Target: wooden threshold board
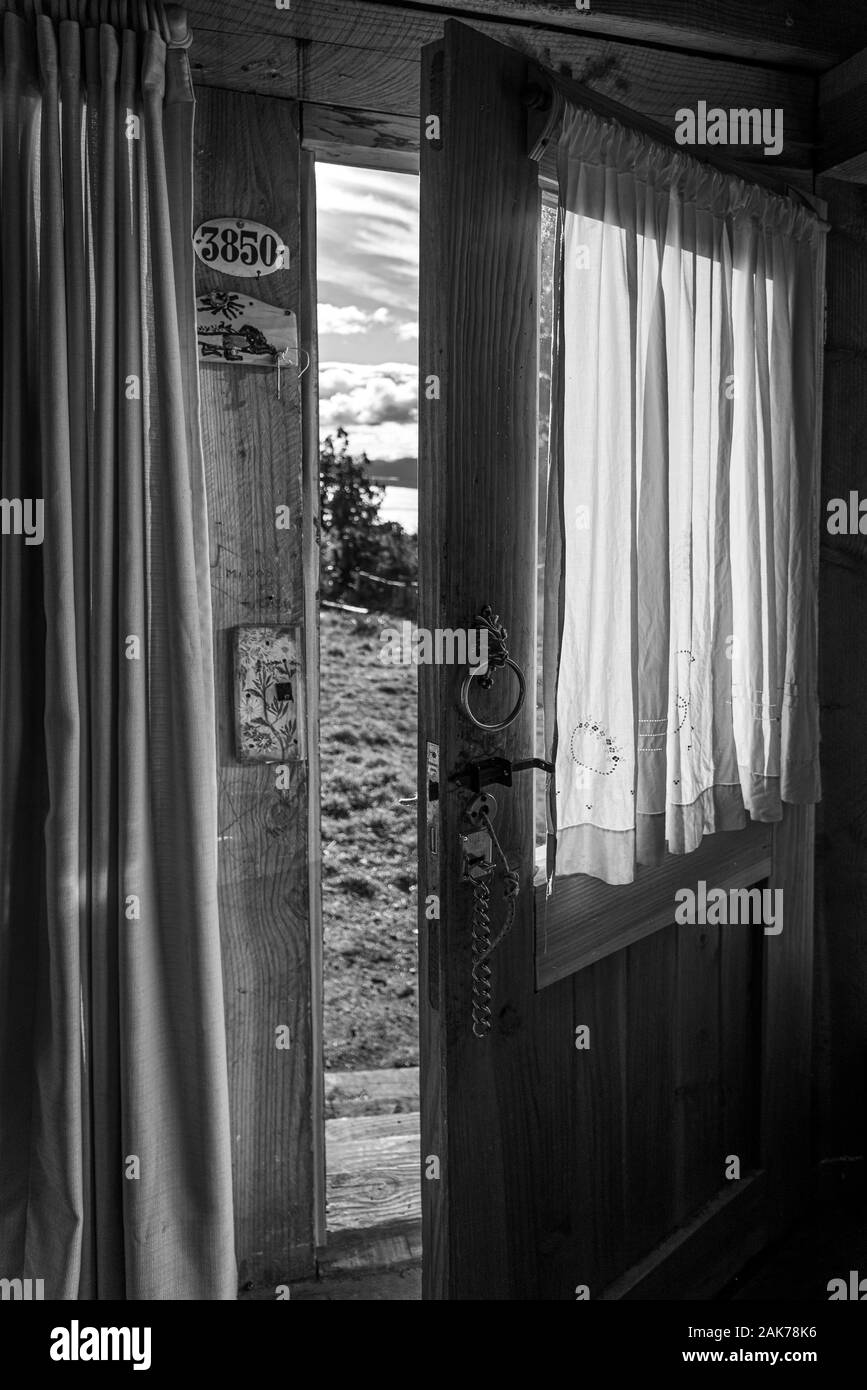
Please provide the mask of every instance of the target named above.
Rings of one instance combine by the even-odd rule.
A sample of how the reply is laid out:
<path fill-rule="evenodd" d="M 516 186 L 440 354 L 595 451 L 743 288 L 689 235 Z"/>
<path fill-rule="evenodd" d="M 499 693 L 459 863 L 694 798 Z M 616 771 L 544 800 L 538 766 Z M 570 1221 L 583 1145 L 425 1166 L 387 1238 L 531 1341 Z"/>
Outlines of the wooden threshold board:
<path fill-rule="evenodd" d="M 402 1112 L 417 1112 L 419 1108 L 419 1067 L 381 1068 L 368 1070 L 330 1071 L 325 1073 L 325 1116 L 327 1120 L 352 1116 L 390 1115 Z"/>
<path fill-rule="evenodd" d="M 419 1116 L 417 1112 L 347 1116 L 326 1121 L 327 1205 L 327 1245 L 317 1253 L 320 1278 L 374 1269 L 393 1269 L 421 1261 L 421 1213 Z"/>

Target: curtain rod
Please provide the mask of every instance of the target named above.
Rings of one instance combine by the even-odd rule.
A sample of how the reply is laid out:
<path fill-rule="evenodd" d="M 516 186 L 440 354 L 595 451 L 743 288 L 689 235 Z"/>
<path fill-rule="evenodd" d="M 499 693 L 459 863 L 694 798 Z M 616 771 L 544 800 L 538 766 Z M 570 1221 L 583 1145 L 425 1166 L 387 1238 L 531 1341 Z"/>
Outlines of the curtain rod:
<path fill-rule="evenodd" d="M 725 156 L 707 153 L 700 156 L 678 144 L 673 135 L 666 127 L 571 78 L 552 73 L 532 60 L 528 61 L 528 82 L 523 94 L 523 100 L 529 111 L 537 113 L 542 120 L 531 140 L 530 157 L 540 164 L 562 121 L 567 101 L 603 116 L 610 116 L 628 127 L 639 130 L 666 147 L 741 180 L 758 184 L 777 194 L 803 201 L 814 211 L 799 189 L 793 187 L 782 177 L 741 165 Z"/>

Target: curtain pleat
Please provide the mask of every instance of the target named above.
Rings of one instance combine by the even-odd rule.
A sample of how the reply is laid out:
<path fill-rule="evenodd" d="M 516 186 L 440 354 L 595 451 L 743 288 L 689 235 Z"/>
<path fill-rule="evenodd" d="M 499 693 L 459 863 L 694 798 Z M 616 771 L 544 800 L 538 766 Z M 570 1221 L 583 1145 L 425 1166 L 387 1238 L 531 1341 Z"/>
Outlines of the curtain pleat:
<path fill-rule="evenodd" d="M 191 238 L 193 97 L 186 55 L 168 48 L 161 5 L 47 7 L 33 19 L 3 14 L 0 288 L 2 295 L 2 497 L 44 499 L 44 544 L 27 546 L 22 535 L 0 535 L 0 1276 L 41 1278 L 53 1299 L 233 1299 L 236 1295 L 225 1035 L 218 921 L 215 726 L 206 503 L 199 428 Z"/>
<path fill-rule="evenodd" d="M 117 35 L 105 27 L 85 32 L 88 118 L 87 146 L 91 191 L 91 271 L 93 287 L 94 354 L 93 359 L 94 433 L 91 463 L 91 535 L 90 548 L 91 610 L 100 620 L 93 624 L 90 643 L 92 703 L 102 713 L 91 730 L 91 770 L 93 837 L 91 919 L 91 1037 L 96 1040 L 119 1038 L 119 916 L 114 907 L 121 901 L 117 836 L 111 832 L 119 817 L 118 790 L 119 620 L 117 507 L 119 448 L 118 443 L 116 326 L 118 311 L 114 249 L 116 241 L 116 147 L 120 137 L 115 91 L 118 78 Z M 104 1252 L 90 1296 L 111 1299 L 124 1297 L 122 1195 L 123 1176 L 116 1159 L 122 1147 L 120 1120 L 121 1077 L 119 1047 L 93 1046 L 89 1069 L 93 1110 L 92 1126 L 94 1237 L 96 1248 Z"/>
<path fill-rule="evenodd" d="M 816 606 L 820 345 L 825 229 L 813 211 L 663 147 L 610 119 L 570 107 L 559 146 L 561 261 L 554 383 L 545 611 L 546 740 L 557 771 L 549 801 L 548 875 L 586 873 L 613 883 L 632 882 L 637 867 L 693 851 L 708 833 L 781 818 L 784 802 L 809 803 L 819 798 Z"/>
<path fill-rule="evenodd" d="M 24 1265 L 34 1099 L 32 1060 L 36 1052 L 39 996 L 36 986 L 45 918 L 44 846 L 41 819 L 46 803 L 43 698 L 45 683 L 45 621 L 42 603 L 42 548 L 4 539 L 0 543 L 0 861 L 0 899 L 3 927 L 0 945 L 0 1248 L 11 1277 Z M 14 15 L 3 14 L 2 162 L 2 242 L 0 264 L 2 291 L 2 473 L 0 487 L 3 498 L 41 497 L 43 492 L 40 471 L 40 423 L 35 384 L 37 376 L 35 321 L 37 317 L 36 210 L 31 191 L 38 163 L 40 105 L 35 93 L 35 54 L 24 28 Z M 9 923 L 20 924 L 13 943 Z"/>

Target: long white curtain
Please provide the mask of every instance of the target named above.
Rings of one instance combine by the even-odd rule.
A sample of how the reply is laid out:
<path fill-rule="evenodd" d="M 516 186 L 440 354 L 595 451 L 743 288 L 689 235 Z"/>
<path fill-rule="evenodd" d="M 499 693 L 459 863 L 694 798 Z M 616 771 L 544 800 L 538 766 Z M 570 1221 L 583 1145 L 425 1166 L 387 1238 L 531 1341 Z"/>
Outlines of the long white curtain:
<path fill-rule="evenodd" d="M 550 800 L 548 874 L 589 874 L 611 883 L 632 882 L 637 866 L 696 849 L 704 834 L 782 818 L 782 804 L 819 800 L 817 679 L 817 507 L 825 226 L 811 210 L 672 151 L 608 118 L 570 107 L 559 146 L 561 257 L 556 323 L 545 613 L 546 740 L 557 767 Z"/>
<path fill-rule="evenodd" d="M 162 4 L 22 5 L 0 0 L 0 496 L 44 499 L 44 546 L 6 535 L 0 543 L 0 1279 L 42 1279 L 47 1301 L 235 1300 L 236 1296 L 231 1129 L 218 903 L 216 734 L 205 477 L 199 427 L 192 230 L 194 101 L 187 50 L 174 46 Z"/>

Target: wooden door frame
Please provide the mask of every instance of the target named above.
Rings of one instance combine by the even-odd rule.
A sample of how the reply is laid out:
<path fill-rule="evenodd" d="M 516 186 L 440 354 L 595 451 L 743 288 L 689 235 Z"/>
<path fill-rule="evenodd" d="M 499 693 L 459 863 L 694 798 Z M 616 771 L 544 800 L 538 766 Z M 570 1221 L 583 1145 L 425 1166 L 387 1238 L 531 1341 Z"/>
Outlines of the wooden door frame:
<path fill-rule="evenodd" d="M 327 1176 L 325 1126 L 324 1005 L 324 936 L 321 871 L 320 662 L 320 468 L 319 451 L 317 226 L 315 164 L 328 163 L 380 172 L 418 174 L 418 158 L 396 150 L 376 150 L 369 147 L 322 144 L 319 118 L 311 123 L 312 131 L 301 138 L 301 288 L 300 341 L 310 357 L 301 385 L 303 450 L 304 526 L 304 593 L 307 675 L 307 733 L 309 776 L 308 838 L 309 850 L 310 940 L 313 1162 L 313 1226 L 315 1250 L 322 1251 L 327 1245 Z M 306 114 L 309 108 L 300 106 L 301 132 L 307 127 Z"/>
<path fill-rule="evenodd" d="M 298 340 L 308 355 L 308 365 L 301 379 L 303 524 L 302 546 L 306 679 L 306 728 L 308 771 L 308 873 L 311 1001 L 311 1086 L 313 1237 L 314 1250 L 326 1245 L 326 1187 L 324 1027 L 324 932 L 322 910 L 320 715 L 320 475 L 319 446 L 317 227 L 315 170 L 315 155 L 302 146 L 300 177 L 301 290 Z"/>
<path fill-rule="evenodd" d="M 218 803 L 220 834 L 218 877 L 233 1149 L 233 1182 L 239 1283 L 253 1291 L 312 1276 L 315 1269 L 313 1230 L 315 1137 L 311 1103 L 315 1062 L 311 1033 L 312 893 L 308 777 L 316 771 L 319 750 L 308 741 L 304 757 L 289 764 L 289 788 L 277 787 L 274 765 L 239 765 L 234 740 L 231 628 L 250 623 L 306 626 L 307 688 L 314 678 L 306 577 L 313 522 L 304 494 L 302 425 L 306 426 L 298 382 L 287 371 L 277 400 L 276 373 L 249 367 L 205 366 L 200 375 L 201 414 L 208 504 L 216 682 Z M 298 106 L 291 100 L 205 87 L 196 96 L 194 226 L 213 215 L 258 213 L 284 236 L 290 249 L 288 268 L 255 284 L 255 295 L 266 302 L 297 307 L 300 293 L 300 134 Z M 219 275 L 197 260 L 197 293 L 214 288 L 249 293 L 250 281 Z M 288 505 L 294 526 L 278 533 L 274 525 L 277 505 Z M 274 1041 L 277 1026 L 289 1027 L 290 1047 L 278 1049 Z"/>
<path fill-rule="evenodd" d="M 490 602 L 510 630 L 509 649 L 535 688 L 536 366 L 539 180 L 537 166 L 529 159 L 523 95 L 536 64 L 505 48 L 491 64 L 492 42 L 468 27 L 448 22 L 443 40 L 424 49 L 421 119 L 420 450 L 419 511 L 430 523 L 420 534 L 420 624 L 428 628 L 468 626 L 483 603 Z M 514 927 L 493 960 L 494 1026 L 486 1040 L 474 1039 L 470 1026 L 470 938 L 466 886 L 459 879 L 460 796 L 448 776 L 463 760 L 495 751 L 513 759 L 531 754 L 535 741 L 530 709 L 502 735 L 487 739 L 456 713 L 460 672 L 433 666 L 419 668 L 420 987 L 422 994 L 422 1183 L 425 1298 L 510 1298 L 532 1285 L 532 1275 L 515 1267 L 521 1253 L 539 1261 L 538 1247 L 580 1266 L 580 1230 L 551 1212 L 571 1209 L 557 1154 L 581 1152 L 567 1080 L 537 1024 L 541 1012 L 568 1047 L 576 1020 L 566 980 L 535 993 L 532 781 L 521 779 L 499 799 L 498 832 L 520 874 L 521 890 Z M 793 1022 L 809 1019 L 812 982 L 813 807 L 790 807 L 759 858 L 788 905 L 782 937 L 763 937 L 759 1170 L 725 1194 L 595 1298 L 659 1297 L 687 1276 L 708 1296 L 736 1271 L 729 1250 L 746 1259 L 784 1227 L 802 1199 L 809 1174 L 811 1033 Z M 480 505 L 473 460 L 496 458 L 495 488 L 512 523 L 504 532 Z M 517 1150 L 546 1190 L 512 1190 L 509 1163 Z M 489 593 L 488 554 L 514 555 L 514 562 L 498 593 Z M 440 244 L 435 235 L 436 208 L 452 205 L 468 213 Z M 458 574 L 442 565 L 440 537 L 449 551 L 462 547 L 467 557 Z M 537 1116 L 546 1137 L 520 1131 L 521 1104 Z M 429 115 L 439 117 L 439 138 L 425 138 Z M 430 747 L 437 751 L 439 774 L 428 774 Z M 479 119 L 462 123 L 453 113 L 474 109 Z M 432 375 L 439 379 L 438 398 L 424 391 Z M 431 921 L 424 906 L 434 896 L 439 919 Z M 507 302 L 494 288 L 499 283 L 514 287 Z M 467 1145 L 466 1133 L 485 1136 L 482 1144 Z M 472 420 L 460 413 L 467 399 L 473 402 Z M 460 1168 L 459 1198 L 449 1178 Z"/>

